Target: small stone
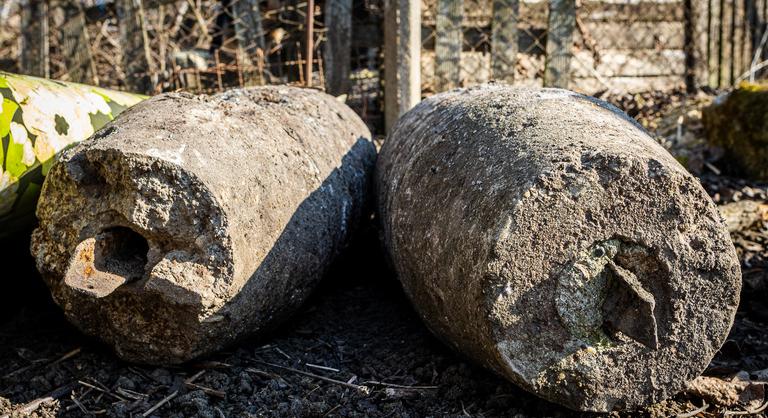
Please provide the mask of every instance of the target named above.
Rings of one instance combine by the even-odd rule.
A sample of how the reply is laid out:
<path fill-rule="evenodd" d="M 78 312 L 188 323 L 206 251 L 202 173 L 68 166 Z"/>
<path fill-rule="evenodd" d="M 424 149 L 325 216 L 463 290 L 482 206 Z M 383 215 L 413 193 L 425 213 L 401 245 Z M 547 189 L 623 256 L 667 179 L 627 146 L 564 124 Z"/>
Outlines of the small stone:
<path fill-rule="evenodd" d="M 117 380 L 115 384 L 117 384 L 115 385 L 124 389 L 133 390 L 136 388 L 135 382 L 129 378 L 128 378 L 124 376 L 120 376 Z"/>
<path fill-rule="evenodd" d="M 733 164 L 730 171 L 743 175 L 747 175 L 758 180 L 768 180 L 768 121 L 764 116 L 764 110 L 768 104 L 768 85 L 743 83 L 734 90 L 722 96 L 718 97 L 712 105 L 704 109 L 702 121 L 706 130 L 707 138 L 710 144 L 725 149 L 725 160 Z"/>

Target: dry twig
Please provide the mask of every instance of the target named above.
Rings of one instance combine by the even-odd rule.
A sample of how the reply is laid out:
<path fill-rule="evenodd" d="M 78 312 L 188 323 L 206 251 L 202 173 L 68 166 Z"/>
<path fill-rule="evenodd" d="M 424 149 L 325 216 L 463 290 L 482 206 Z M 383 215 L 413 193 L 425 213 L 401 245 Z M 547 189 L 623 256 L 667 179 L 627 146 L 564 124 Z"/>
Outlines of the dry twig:
<path fill-rule="evenodd" d="M 700 413 L 706 411 L 709 406 L 710 405 L 705 402 L 704 401 L 702 406 L 696 409 L 689 412 L 678 414 L 677 413 L 676 418 L 690 418 L 694 417 Z"/>
<path fill-rule="evenodd" d="M 257 360 L 252 360 L 260 364 L 302 375 L 320 380 L 327 382 L 350 388 L 355 390 L 366 395 L 370 394 L 370 388 L 360 385 L 353 384 L 319 375 L 313 373 L 307 372 L 292 368 L 271 363 L 261 361 Z"/>
<path fill-rule="evenodd" d="M 74 385 L 75 384 L 68 384 L 51 392 L 48 396 L 42 397 L 29 402 L 13 412 L 17 413 L 21 416 L 26 416 L 30 415 L 42 405 L 56 400 L 62 397 L 71 391 Z M 0 418 L 9 418 L 10 414 L 1 416 Z"/>
<path fill-rule="evenodd" d="M 727 416 L 732 416 L 751 415 L 755 415 L 760 413 L 768 409 L 768 401 L 766 401 L 763 405 L 757 408 L 752 410 L 740 411 L 727 411 L 722 415 Z"/>
<path fill-rule="evenodd" d="M 147 417 L 153 413 L 155 411 L 160 408 L 178 395 L 178 390 L 176 390 L 172 392 L 172 393 L 161 400 L 156 404 L 141 415 L 143 417 Z"/>
<path fill-rule="evenodd" d="M 397 389 L 416 390 L 435 390 L 439 388 L 438 386 L 412 386 L 395 384 L 377 381 L 364 381 L 363 384 L 393 388 Z"/>

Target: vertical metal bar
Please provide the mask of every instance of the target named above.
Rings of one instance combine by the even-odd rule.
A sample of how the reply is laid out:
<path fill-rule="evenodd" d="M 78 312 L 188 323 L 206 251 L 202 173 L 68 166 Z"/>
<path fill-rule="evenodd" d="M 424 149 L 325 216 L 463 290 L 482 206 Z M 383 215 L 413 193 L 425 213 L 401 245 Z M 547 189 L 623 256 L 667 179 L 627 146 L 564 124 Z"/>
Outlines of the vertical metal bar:
<path fill-rule="evenodd" d="M 696 66 L 697 60 L 697 44 L 694 37 L 694 32 L 696 28 L 696 18 L 693 3 L 694 0 L 683 0 L 684 16 L 684 39 L 685 69 L 684 80 L 687 93 L 694 93 L 696 89 L 696 80 L 697 70 Z"/>
<path fill-rule="evenodd" d="M 216 49 L 214 56 L 215 56 L 216 74 L 219 91 L 223 91 L 223 85 L 221 69 L 220 53 L 220 49 Z"/>
<path fill-rule="evenodd" d="M 314 0 L 307 0 L 306 25 L 306 65 L 305 69 L 306 77 L 306 86 L 311 88 L 312 84 L 313 54 L 314 44 Z"/>

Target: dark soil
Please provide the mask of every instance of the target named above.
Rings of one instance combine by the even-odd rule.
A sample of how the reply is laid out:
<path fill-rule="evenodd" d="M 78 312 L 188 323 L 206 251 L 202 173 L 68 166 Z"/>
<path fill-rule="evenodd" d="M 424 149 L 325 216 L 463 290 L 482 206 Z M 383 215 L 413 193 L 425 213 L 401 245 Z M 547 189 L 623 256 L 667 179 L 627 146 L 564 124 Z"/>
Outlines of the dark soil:
<path fill-rule="evenodd" d="M 572 416 L 576 414 L 536 398 L 451 352 L 424 327 L 386 267 L 372 238 L 359 242 L 332 273 L 304 309 L 274 335 L 242 342 L 229 350 L 182 367 L 161 368 L 137 366 L 120 361 L 108 349 L 70 326 L 40 286 L 24 286 L 28 297 L 5 317 L 0 329 L 0 414 L 9 413 L 26 403 L 53 393 L 60 399 L 42 405 L 33 413 L 39 416 L 82 416 L 86 414 L 104 414 L 108 416 L 140 416 L 166 397 L 176 394 L 152 415 L 185 417 L 290 416 L 389 416 L 396 417 L 445 416 Z M 745 270 L 746 293 L 732 335 L 711 366 L 710 374 L 725 375 L 744 370 L 751 372 L 768 368 L 768 307 L 765 288 L 765 258 L 744 250 L 753 264 Z M 702 401 L 681 396 L 635 414 L 665 416 L 694 409 Z M 288 368 L 352 384 L 346 385 L 303 375 Z M 10 279 L 37 281 L 33 273 Z M 352 385 L 360 385 L 371 389 L 369 395 Z M 21 254 L 14 259 L 32 262 Z M 339 371 L 312 367 L 307 364 L 331 368 Z M 191 385 L 184 381 L 198 375 Z"/>
<path fill-rule="evenodd" d="M 124 363 L 96 340 L 84 336 L 66 322 L 36 275 L 25 243 L 2 244 L 4 272 L 0 285 L 4 303 L 0 308 L 0 416 L 84 416 L 90 414 L 112 416 L 213 417 L 284 416 L 309 417 L 338 416 L 372 417 L 471 416 L 585 416 L 542 401 L 449 350 L 426 329 L 410 305 L 382 257 L 371 228 L 337 264 L 307 305 L 275 334 L 244 341 L 223 352 L 180 367 L 147 367 Z M 762 224 L 733 236 L 743 263 L 744 285 L 741 307 L 729 338 L 705 374 L 713 376 L 730 376 L 742 370 L 753 374 L 768 367 L 768 232 Z M 700 177 L 717 204 L 747 198 L 766 200 L 766 186 L 704 172 Z M 704 400 L 683 393 L 668 401 L 623 416 L 672 416 L 697 409 Z M 738 405 L 727 408 L 713 405 L 697 416 L 721 416 L 724 412 L 744 410 Z M 54 397 L 36 405 L 35 399 Z"/>

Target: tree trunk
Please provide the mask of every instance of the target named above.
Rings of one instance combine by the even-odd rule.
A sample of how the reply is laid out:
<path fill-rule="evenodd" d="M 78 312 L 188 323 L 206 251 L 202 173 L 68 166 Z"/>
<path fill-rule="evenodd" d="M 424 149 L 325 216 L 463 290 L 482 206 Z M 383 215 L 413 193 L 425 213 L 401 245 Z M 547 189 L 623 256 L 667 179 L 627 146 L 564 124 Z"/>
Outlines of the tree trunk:
<path fill-rule="evenodd" d="M 235 0 L 231 7 L 234 18 L 235 34 L 237 39 L 240 59 L 244 66 L 252 67 L 254 62 L 253 57 L 259 60 L 266 56 L 265 49 L 264 31 L 262 23 L 262 19 L 258 1 L 254 0 Z M 257 77 L 253 77 L 253 71 L 248 71 L 244 73 L 244 85 L 263 85 L 264 81 L 263 74 L 257 72 Z"/>

